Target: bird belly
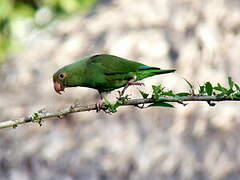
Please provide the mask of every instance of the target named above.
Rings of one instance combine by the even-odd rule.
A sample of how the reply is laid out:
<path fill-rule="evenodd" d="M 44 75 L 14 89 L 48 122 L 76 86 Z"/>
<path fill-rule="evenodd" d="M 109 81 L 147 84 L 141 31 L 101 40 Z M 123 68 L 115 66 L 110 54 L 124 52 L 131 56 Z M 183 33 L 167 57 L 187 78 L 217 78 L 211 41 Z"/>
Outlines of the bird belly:
<path fill-rule="evenodd" d="M 135 73 L 130 72 L 128 73 L 120 73 L 104 74 L 95 74 L 95 76 L 89 76 L 89 78 L 87 82 L 86 87 L 88 87 L 96 89 L 100 92 L 105 92 L 114 90 L 120 88 L 124 86 L 132 79 L 136 76 Z"/>
<path fill-rule="evenodd" d="M 120 88 L 126 85 L 135 75 L 131 73 L 123 73 L 125 74 L 121 74 L 107 75 L 105 77 L 105 83 L 101 84 L 99 84 L 101 89 L 104 91 L 112 91 L 112 90 Z"/>

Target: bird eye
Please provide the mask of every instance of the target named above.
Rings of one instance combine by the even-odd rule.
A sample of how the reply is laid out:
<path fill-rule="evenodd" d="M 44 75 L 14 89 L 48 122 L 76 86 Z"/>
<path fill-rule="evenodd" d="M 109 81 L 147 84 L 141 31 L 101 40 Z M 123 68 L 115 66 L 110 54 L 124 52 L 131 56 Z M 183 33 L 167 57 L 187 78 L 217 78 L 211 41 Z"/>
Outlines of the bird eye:
<path fill-rule="evenodd" d="M 65 76 L 64 73 L 60 73 L 59 76 L 60 79 L 64 79 Z"/>

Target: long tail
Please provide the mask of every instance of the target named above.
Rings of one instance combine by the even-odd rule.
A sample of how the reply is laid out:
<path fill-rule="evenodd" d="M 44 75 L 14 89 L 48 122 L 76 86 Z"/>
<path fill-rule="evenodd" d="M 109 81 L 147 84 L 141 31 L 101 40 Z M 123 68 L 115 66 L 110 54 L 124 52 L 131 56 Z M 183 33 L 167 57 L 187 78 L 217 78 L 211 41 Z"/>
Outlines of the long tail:
<path fill-rule="evenodd" d="M 168 73 L 174 72 L 177 70 L 173 69 L 170 69 L 166 70 L 155 67 L 145 66 L 140 66 L 139 71 L 139 73 L 137 75 L 138 78 L 137 79 L 139 80 L 149 77 L 156 75 L 158 75 Z"/>

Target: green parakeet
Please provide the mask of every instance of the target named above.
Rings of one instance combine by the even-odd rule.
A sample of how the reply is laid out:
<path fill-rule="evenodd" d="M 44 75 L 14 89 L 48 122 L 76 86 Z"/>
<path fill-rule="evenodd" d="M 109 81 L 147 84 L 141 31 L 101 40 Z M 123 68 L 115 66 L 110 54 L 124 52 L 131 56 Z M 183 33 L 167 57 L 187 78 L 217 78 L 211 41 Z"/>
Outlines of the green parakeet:
<path fill-rule="evenodd" d="M 129 85 L 143 85 L 143 83 L 135 82 L 145 78 L 156 75 L 161 74 L 174 72 L 174 69 L 167 70 L 163 70 L 157 67 L 152 67 L 136 62 L 132 61 L 119 57 L 111 55 L 105 54 L 96 55 L 82 59 L 76 62 L 63 67 L 56 72 L 53 76 L 54 88 L 57 93 L 61 94 L 61 91 L 68 87 L 74 87 L 79 86 L 93 88 L 99 91 L 101 99 L 100 101 L 96 103 L 97 110 L 100 110 L 103 103 L 103 98 L 102 93 L 111 91 L 120 87 L 124 87 L 120 95 L 122 95 Z"/>

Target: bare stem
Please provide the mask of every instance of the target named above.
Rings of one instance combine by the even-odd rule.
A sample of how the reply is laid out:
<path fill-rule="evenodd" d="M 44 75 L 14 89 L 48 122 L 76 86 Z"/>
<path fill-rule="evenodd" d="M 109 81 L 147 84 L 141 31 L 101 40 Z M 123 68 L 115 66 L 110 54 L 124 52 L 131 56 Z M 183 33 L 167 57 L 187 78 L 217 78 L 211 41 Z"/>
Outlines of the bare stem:
<path fill-rule="evenodd" d="M 32 122 L 39 123 L 40 125 L 42 124 L 42 120 L 54 117 L 58 117 L 59 118 L 71 113 L 81 112 L 86 111 L 96 110 L 96 106 L 94 105 L 84 105 L 86 106 L 72 105 L 74 106 L 67 107 L 59 110 L 51 111 L 45 111 L 41 110 L 38 112 L 31 115 L 19 118 L 12 120 L 0 122 L 0 129 L 3 128 L 12 127 L 14 128 L 18 126 L 16 125 Z M 204 101 L 208 103 L 213 104 L 215 104 L 211 102 L 224 101 L 240 101 L 240 99 L 228 96 L 224 97 L 212 96 L 197 96 L 193 95 L 195 96 L 187 96 L 177 97 L 179 96 L 173 97 L 168 97 L 163 96 L 156 100 L 154 99 L 149 98 L 143 99 L 132 99 L 123 101 L 120 106 L 135 106 L 143 104 L 162 102 L 174 102 L 184 104 L 186 104 L 182 102 L 191 101 Z"/>

